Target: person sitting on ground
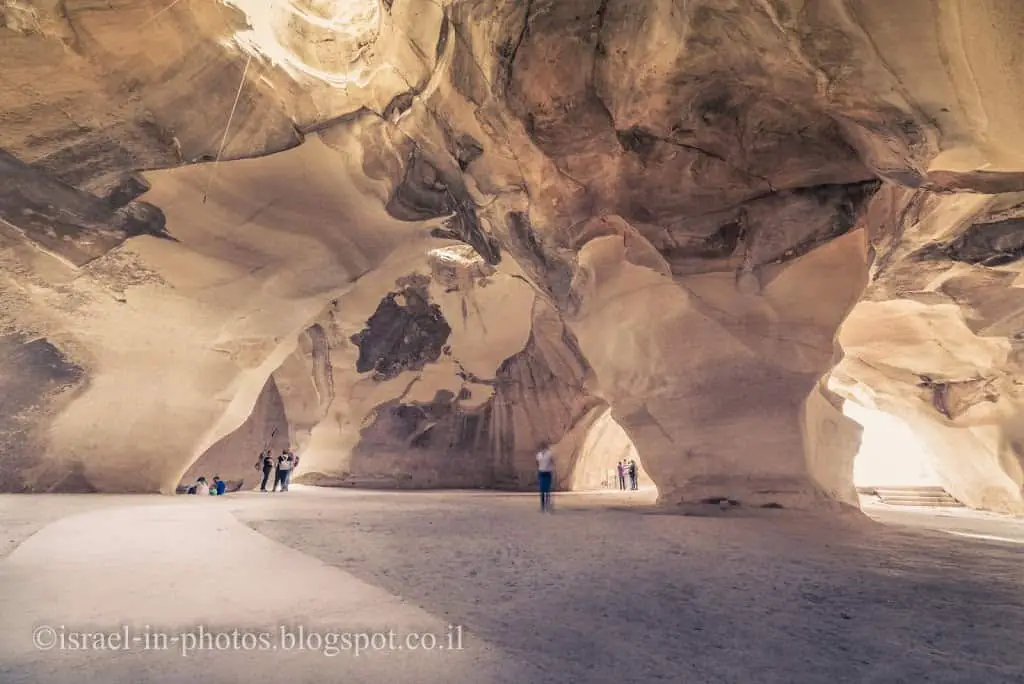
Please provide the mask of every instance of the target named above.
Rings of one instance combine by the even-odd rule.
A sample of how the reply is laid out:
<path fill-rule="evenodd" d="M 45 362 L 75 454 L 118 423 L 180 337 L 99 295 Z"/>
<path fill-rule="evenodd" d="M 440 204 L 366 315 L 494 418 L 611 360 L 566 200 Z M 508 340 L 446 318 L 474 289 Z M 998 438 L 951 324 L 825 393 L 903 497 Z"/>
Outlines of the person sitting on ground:
<path fill-rule="evenodd" d="M 199 496 L 207 496 L 210 492 L 210 488 L 205 477 L 201 475 L 197 480 L 195 487 L 194 493 Z"/>
<path fill-rule="evenodd" d="M 226 489 L 226 483 L 218 476 L 214 476 L 213 480 L 213 484 L 215 489 L 215 494 L 219 496 L 224 494 Z"/>

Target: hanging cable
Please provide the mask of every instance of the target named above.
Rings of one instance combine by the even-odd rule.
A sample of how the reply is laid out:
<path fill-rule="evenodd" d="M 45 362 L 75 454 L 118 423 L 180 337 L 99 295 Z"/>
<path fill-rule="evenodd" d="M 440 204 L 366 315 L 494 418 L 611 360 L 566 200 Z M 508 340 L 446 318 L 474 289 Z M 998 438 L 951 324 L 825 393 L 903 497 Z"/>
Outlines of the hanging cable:
<path fill-rule="evenodd" d="M 216 170 L 221 158 L 224 148 L 226 144 L 231 124 L 244 86 L 247 73 L 252 60 L 252 54 L 250 53 L 247 58 L 236 94 L 221 141 L 219 149 L 208 178 L 206 189 L 204 190 L 202 203 L 206 203 Z"/>

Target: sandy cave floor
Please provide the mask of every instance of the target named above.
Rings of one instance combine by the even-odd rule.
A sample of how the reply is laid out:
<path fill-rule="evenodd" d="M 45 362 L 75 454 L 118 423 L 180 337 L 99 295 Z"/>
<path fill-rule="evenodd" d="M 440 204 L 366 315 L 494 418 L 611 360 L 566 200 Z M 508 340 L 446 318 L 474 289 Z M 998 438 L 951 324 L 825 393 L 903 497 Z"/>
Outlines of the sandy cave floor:
<path fill-rule="evenodd" d="M 296 488 L 286 494 L 246 493 L 205 501 L 193 497 L 0 496 L 8 555 L 0 563 L 0 682 L 177 682 L 196 676 L 209 682 L 432 681 L 475 682 L 1024 682 L 1024 521 L 957 511 L 870 509 L 886 526 L 855 516 L 828 519 L 774 511 L 740 511 L 690 517 L 653 508 L 648 494 L 558 495 L 555 515 L 541 516 L 532 496 L 460 492 L 385 493 Z M 205 624 L 211 631 L 275 629 L 281 622 L 319 632 L 381 630 L 446 632 L 448 624 L 463 625 L 466 635 L 462 651 L 345 653 L 331 659 L 318 652 L 180 652 L 40 650 L 32 645 L 32 629 L 59 624 L 98 629 L 130 624 L 137 634 L 144 622 L 176 635 Z"/>

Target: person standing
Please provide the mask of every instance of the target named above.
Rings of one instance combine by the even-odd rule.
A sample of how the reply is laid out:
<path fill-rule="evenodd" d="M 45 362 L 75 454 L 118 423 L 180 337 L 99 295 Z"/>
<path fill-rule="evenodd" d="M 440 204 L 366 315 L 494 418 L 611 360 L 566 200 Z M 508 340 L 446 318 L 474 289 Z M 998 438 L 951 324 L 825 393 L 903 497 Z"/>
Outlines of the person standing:
<path fill-rule="evenodd" d="M 638 467 L 635 459 L 630 459 L 628 467 L 628 471 L 630 482 L 630 489 L 634 491 L 638 489 Z"/>
<path fill-rule="evenodd" d="M 551 512 L 551 491 L 553 483 L 554 463 L 553 455 L 548 444 L 542 443 L 541 448 L 536 457 L 538 474 L 537 475 L 541 505 L 540 512 Z"/>
<path fill-rule="evenodd" d="M 282 492 L 288 491 L 288 479 L 292 465 L 291 457 L 286 448 L 278 458 L 276 476 L 273 491 L 277 491 L 279 484 Z"/>
<path fill-rule="evenodd" d="M 285 475 L 284 482 L 284 491 L 287 491 L 288 487 L 290 484 L 290 479 L 296 468 L 298 467 L 299 459 L 289 447 L 286 451 L 289 460 L 290 466 Z"/>
<path fill-rule="evenodd" d="M 617 464 L 617 470 L 619 489 L 624 491 L 626 489 L 625 482 L 625 474 L 626 470 L 624 461 L 619 461 Z"/>
<path fill-rule="evenodd" d="M 262 480 L 260 486 L 260 491 L 265 492 L 272 473 L 275 468 L 275 461 L 269 449 L 265 449 L 260 456 L 260 461 L 257 465 L 257 468 L 262 468 Z M 275 485 L 276 483 L 276 475 L 275 477 Z"/>

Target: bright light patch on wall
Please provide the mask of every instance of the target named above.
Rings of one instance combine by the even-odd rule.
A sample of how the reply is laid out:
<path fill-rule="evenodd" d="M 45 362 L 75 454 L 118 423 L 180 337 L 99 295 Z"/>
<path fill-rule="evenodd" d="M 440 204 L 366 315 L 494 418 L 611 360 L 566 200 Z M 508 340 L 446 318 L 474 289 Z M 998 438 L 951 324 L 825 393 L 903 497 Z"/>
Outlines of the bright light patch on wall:
<path fill-rule="evenodd" d="M 344 87 L 353 81 L 352 70 L 344 67 L 357 61 L 363 47 L 373 41 L 381 20 L 379 0 L 222 0 L 246 14 L 250 28 L 237 33 L 234 38 L 240 48 L 277 66 L 297 80 L 313 79 L 335 87 Z M 335 68 L 328 70 L 321 67 L 326 60 Z M 296 46 L 302 46 L 301 55 Z"/>
<path fill-rule="evenodd" d="M 905 422 L 894 416 L 874 409 L 866 408 L 852 401 L 845 401 L 843 409 L 844 414 L 861 425 L 863 429 L 861 445 L 854 462 L 854 484 L 859 487 L 882 486 L 932 486 L 940 484 L 932 465 L 933 457 L 928 449 Z"/>

